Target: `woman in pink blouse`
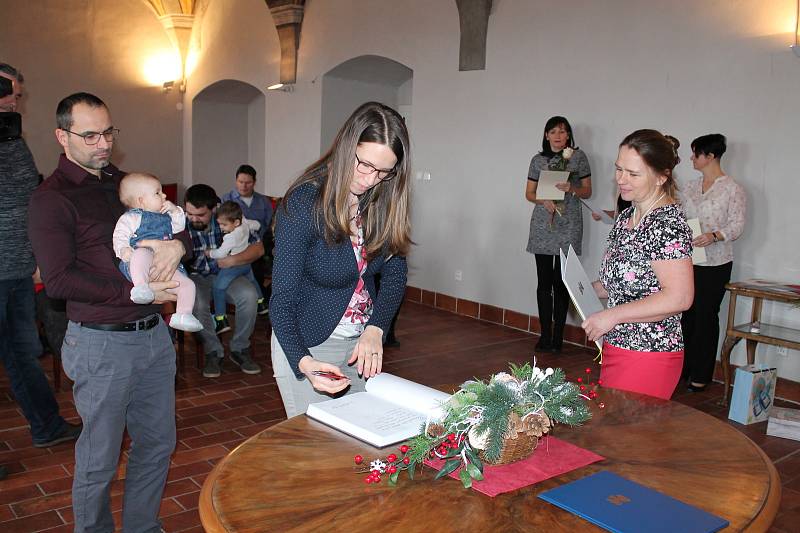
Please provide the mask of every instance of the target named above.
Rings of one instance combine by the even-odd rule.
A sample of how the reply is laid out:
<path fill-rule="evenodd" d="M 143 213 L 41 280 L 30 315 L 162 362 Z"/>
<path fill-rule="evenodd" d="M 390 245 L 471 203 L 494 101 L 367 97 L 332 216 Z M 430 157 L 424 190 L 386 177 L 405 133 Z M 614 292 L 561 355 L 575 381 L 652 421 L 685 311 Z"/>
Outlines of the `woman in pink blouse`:
<path fill-rule="evenodd" d="M 684 375 L 688 378 L 688 390 L 694 392 L 703 391 L 712 379 L 716 361 L 719 333 L 719 308 L 725 292 L 725 284 L 730 280 L 733 256 L 732 244 L 742 233 L 746 217 L 746 201 L 744 189 L 722 170 L 720 160 L 726 149 L 726 138 L 720 134 L 709 134 L 697 138 L 691 143 L 693 167 L 701 172 L 702 176 L 687 183 L 678 195 L 688 219 L 698 218 L 703 233 L 692 240 L 694 247 L 705 247 L 707 262 L 694 266 L 695 296 L 692 307 L 684 313 L 681 322 L 685 343 Z"/>

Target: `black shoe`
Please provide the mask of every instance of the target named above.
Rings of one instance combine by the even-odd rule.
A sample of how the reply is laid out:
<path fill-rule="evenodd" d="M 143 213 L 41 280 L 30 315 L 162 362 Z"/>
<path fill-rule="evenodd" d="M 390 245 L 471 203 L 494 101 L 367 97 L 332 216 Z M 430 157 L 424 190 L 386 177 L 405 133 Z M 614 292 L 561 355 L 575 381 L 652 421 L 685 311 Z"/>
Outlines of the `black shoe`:
<path fill-rule="evenodd" d="M 50 440 L 41 442 L 35 442 L 34 440 L 33 446 L 39 448 L 47 448 L 68 441 L 75 440 L 80 436 L 82 429 L 82 424 L 73 424 L 67 423 L 60 433 Z"/>
<path fill-rule="evenodd" d="M 214 316 L 215 324 L 215 333 L 218 335 L 230 331 L 232 329 L 228 320 L 226 316 L 222 314 L 222 316 Z"/>
<path fill-rule="evenodd" d="M 233 362 L 237 364 L 244 373 L 251 375 L 261 374 L 262 370 L 260 366 L 252 360 L 249 353 L 249 349 L 245 348 L 240 351 L 231 350 L 230 357 Z"/>
<path fill-rule="evenodd" d="M 705 391 L 708 386 L 708 384 L 698 385 L 694 385 L 693 383 L 689 382 L 687 389 L 688 392 L 701 392 Z"/>
<path fill-rule="evenodd" d="M 550 352 L 553 348 L 551 339 L 544 336 L 541 336 L 535 347 L 535 350 L 541 352 Z"/>
<path fill-rule="evenodd" d="M 563 339 L 561 338 L 554 338 L 551 344 L 551 348 L 554 353 L 557 353 L 561 352 L 563 345 Z"/>
<path fill-rule="evenodd" d="M 257 314 L 260 315 L 268 315 L 269 311 L 268 307 L 268 303 L 265 298 L 262 298 L 258 300 L 257 305 Z"/>
<path fill-rule="evenodd" d="M 205 365 L 202 371 L 202 376 L 208 378 L 218 378 L 221 374 L 221 358 L 217 356 L 217 352 L 212 352 L 205 355 Z"/>

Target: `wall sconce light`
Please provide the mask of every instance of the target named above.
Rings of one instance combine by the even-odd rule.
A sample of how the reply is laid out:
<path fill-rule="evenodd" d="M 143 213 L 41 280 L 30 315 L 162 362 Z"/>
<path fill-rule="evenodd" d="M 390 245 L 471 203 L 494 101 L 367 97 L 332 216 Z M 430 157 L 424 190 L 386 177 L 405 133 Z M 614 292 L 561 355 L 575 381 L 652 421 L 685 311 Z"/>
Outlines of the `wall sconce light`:
<path fill-rule="evenodd" d="M 267 87 L 267 90 L 274 91 L 279 91 L 292 93 L 294 89 L 294 84 L 289 84 L 277 83 Z"/>
<path fill-rule="evenodd" d="M 162 92 L 166 94 L 171 92 L 175 86 L 176 82 L 174 81 L 167 81 L 162 84 Z M 185 93 L 186 89 L 186 83 L 185 79 L 181 79 L 183 80 L 179 80 L 177 87 L 180 93 Z"/>

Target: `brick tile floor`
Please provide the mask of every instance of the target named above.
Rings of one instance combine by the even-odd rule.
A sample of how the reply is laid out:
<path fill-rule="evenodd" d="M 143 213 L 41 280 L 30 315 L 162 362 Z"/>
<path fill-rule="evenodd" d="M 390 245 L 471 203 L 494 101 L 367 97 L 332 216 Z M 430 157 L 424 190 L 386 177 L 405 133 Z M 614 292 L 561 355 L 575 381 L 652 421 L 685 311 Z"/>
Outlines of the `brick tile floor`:
<path fill-rule="evenodd" d="M 269 323 L 260 317 L 253 340 L 252 354 L 265 371 L 256 376 L 245 375 L 229 360 L 224 361 L 222 377 L 215 379 L 203 378 L 196 367 L 195 346 L 187 337 L 184 360 L 176 381 L 178 444 L 174 453 L 160 513 L 166 532 L 202 532 L 197 508 L 200 489 L 205 478 L 216 463 L 241 442 L 285 418 L 269 360 Z M 401 347 L 387 349 L 385 370 L 424 383 L 459 382 L 470 376 L 484 376 L 503 369 L 508 361 L 522 362 L 530 356 L 536 337 L 520 331 L 408 302 L 404 306 L 396 329 Z M 0 529 L 3 533 L 26 532 L 69 532 L 73 518 L 70 501 L 71 477 L 74 468 L 73 445 L 68 442 L 48 449 L 33 449 L 25 420 L 11 397 L 7 380 L 0 369 L 0 463 L 9 467 L 10 476 L 0 483 Z M 765 436 L 765 423 L 745 427 L 727 422 L 755 441 L 774 461 L 783 483 L 783 494 L 780 510 L 771 531 L 777 533 L 796 531 L 800 520 L 800 442 Z M 680 387 L 673 399 L 727 421 L 727 412 L 716 405 L 723 385 L 715 384 L 702 393 L 686 393 Z M 574 375 L 590 364 L 594 353 L 570 345 L 559 356 L 547 355 L 541 357 L 541 364 L 564 367 L 568 375 Z M 69 387 L 71 383 L 63 376 L 64 390 L 56 395 L 63 414 L 72 421 L 78 421 Z M 112 488 L 112 509 L 118 527 L 121 519 L 123 483 L 117 480 Z M 124 478 L 126 456 L 123 452 L 119 472 L 120 479 Z M 42 359 L 43 368 L 53 368 L 49 355 Z"/>

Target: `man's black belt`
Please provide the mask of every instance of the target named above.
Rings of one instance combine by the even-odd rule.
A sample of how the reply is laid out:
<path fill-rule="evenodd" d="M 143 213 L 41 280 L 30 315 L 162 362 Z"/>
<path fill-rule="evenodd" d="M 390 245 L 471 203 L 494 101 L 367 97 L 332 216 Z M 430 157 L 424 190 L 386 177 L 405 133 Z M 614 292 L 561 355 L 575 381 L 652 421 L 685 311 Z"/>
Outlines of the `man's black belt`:
<path fill-rule="evenodd" d="M 91 329 L 107 331 L 142 331 L 151 329 L 159 323 L 159 314 L 154 314 L 150 316 L 137 321 L 121 323 L 104 324 L 90 323 L 81 323 L 81 326 Z"/>

